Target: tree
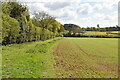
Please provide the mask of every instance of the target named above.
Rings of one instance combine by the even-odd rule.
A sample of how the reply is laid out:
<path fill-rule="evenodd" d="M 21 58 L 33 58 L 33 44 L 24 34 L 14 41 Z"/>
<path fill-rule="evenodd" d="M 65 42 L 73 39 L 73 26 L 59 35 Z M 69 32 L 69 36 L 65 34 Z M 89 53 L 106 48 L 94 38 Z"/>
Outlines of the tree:
<path fill-rule="evenodd" d="M 34 12 L 34 19 L 38 20 L 40 23 L 42 28 L 44 29 L 48 29 L 48 25 L 52 23 L 53 21 L 54 23 L 55 18 L 42 11 L 43 12 Z"/>
<path fill-rule="evenodd" d="M 100 27 L 98 23 L 97 25 L 98 31 L 100 31 Z"/>
<path fill-rule="evenodd" d="M 2 44 L 7 45 L 5 44 L 16 43 L 17 38 L 19 35 L 19 30 L 20 30 L 19 26 L 19 22 L 15 19 L 10 17 L 10 16 L 3 14 L 2 17 L 2 34 L 3 32 L 2 37 Z"/>
<path fill-rule="evenodd" d="M 100 28 L 99 24 L 97 24 L 97 28 Z"/>
<path fill-rule="evenodd" d="M 21 17 L 21 16 L 24 12 L 28 12 L 28 10 L 26 6 L 18 3 L 16 2 L 6 2 L 2 3 L 2 9 L 3 13 L 9 15 L 9 16 L 17 19 L 17 18 Z M 28 16 L 28 15 L 27 14 L 27 16 Z"/>
<path fill-rule="evenodd" d="M 20 30 L 19 33 L 20 34 L 18 38 L 17 39 L 17 43 L 21 43 L 26 41 L 26 34 L 27 30 L 26 32 L 27 28 L 27 23 L 30 19 L 30 14 L 29 16 L 28 8 L 24 5 L 21 4 L 17 2 L 3 2 L 2 7 L 3 13 L 8 15 L 13 18 L 17 19 L 17 20 L 19 23 Z"/>
<path fill-rule="evenodd" d="M 4 2 L 3 4 L 2 2 L 2 12 L 5 14 L 10 15 L 12 9 L 11 4 L 10 6 L 8 2 Z"/>
<path fill-rule="evenodd" d="M 46 40 L 52 38 L 56 36 L 58 36 L 62 35 L 62 31 L 64 31 L 64 29 L 62 25 L 57 21 L 56 21 L 54 17 L 51 16 L 44 12 L 35 12 L 34 14 L 34 18 L 32 19 L 30 19 L 30 15 L 27 7 L 26 6 L 21 4 L 17 2 L 11 2 L 7 1 L 9 2 L 3 2 L 2 5 L 2 10 L 4 14 L 3 17 L 3 32 L 4 32 L 2 36 L 3 36 L 2 43 L 3 41 L 3 44 L 20 43 L 22 43 L 30 41 L 42 40 Z"/>
<path fill-rule="evenodd" d="M 63 25 L 60 25 L 60 30 L 59 28 L 58 32 L 64 32 L 64 29 Z"/>

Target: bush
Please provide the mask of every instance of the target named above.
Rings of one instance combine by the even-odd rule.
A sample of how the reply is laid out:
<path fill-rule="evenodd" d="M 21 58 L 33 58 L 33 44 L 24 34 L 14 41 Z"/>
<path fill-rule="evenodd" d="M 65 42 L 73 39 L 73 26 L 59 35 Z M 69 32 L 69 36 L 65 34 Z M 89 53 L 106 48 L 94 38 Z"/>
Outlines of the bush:
<path fill-rule="evenodd" d="M 2 43 L 5 44 L 16 43 L 16 40 L 19 35 L 19 30 L 20 30 L 19 26 L 19 22 L 15 19 L 7 15 L 3 14 L 2 17 Z"/>

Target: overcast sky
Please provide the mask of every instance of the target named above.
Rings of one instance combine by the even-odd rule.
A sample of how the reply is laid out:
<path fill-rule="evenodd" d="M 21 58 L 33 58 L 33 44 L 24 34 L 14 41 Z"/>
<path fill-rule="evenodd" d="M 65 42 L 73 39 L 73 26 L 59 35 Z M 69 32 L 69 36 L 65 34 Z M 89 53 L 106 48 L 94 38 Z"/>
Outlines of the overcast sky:
<path fill-rule="evenodd" d="M 18 0 L 23 3 L 25 3 L 28 7 L 32 18 L 32 12 L 37 11 L 44 11 L 51 15 L 56 17 L 57 20 L 63 24 L 67 23 L 71 23 L 76 24 L 82 27 L 88 27 L 86 26 L 92 27 L 96 27 L 97 24 L 100 24 L 100 27 L 105 27 L 118 25 L 118 4 L 119 0 Z"/>

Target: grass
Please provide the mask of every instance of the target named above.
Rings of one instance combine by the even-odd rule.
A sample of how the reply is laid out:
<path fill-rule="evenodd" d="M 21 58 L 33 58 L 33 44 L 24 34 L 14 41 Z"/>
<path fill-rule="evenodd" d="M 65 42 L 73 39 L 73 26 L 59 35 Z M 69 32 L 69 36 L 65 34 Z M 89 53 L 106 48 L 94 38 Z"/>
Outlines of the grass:
<path fill-rule="evenodd" d="M 53 65 L 54 62 L 52 54 L 52 48 L 58 40 L 62 39 L 61 38 L 57 38 L 55 39 L 49 40 L 42 42 L 42 41 L 27 43 L 20 44 L 16 44 L 5 46 L 2 47 L 2 58 L 3 56 L 2 64 L 3 62 L 2 66 L 2 70 L 3 70 L 2 74 L 3 78 L 32 78 L 32 77 L 36 78 L 49 77 L 47 78 L 54 77 L 55 77 Z"/>
<path fill-rule="evenodd" d="M 111 34 L 107 34 L 107 32 L 103 32 L 95 31 L 87 31 L 82 35 L 89 36 L 106 36 L 107 35 L 109 37 L 120 37 L 120 35 L 118 35 L 119 31 L 112 31 Z"/>
<path fill-rule="evenodd" d="M 120 31 L 112 31 L 112 33 L 120 33 Z"/>
<path fill-rule="evenodd" d="M 51 78 L 97 78 L 117 78 L 118 76 L 117 72 L 118 58 L 118 39 L 116 38 L 56 38 L 54 39 L 50 39 L 52 40 L 34 42 L 19 44 L 13 44 L 5 46 L 2 46 L 2 70 L 2 77 L 5 78 Z"/>
<path fill-rule="evenodd" d="M 102 32 L 94 31 L 85 31 L 87 32 L 83 35 L 106 35 L 106 32 Z"/>

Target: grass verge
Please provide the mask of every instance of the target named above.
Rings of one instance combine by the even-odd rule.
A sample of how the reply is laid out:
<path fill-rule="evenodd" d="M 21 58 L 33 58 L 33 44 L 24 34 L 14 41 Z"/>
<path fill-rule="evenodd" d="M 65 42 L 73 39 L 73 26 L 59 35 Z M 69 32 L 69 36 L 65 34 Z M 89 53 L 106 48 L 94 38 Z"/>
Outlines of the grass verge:
<path fill-rule="evenodd" d="M 52 49 L 55 44 L 61 39 L 63 38 L 56 38 L 54 39 L 53 39 L 45 41 L 41 41 L 28 43 L 18 44 L 13 44 L 6 46 L 2 46 L 2 77 L 5 78 L 45 78 L 43 77 L 51 78 L 56 76 L 55 73 L 54 66 L 53 68 L 54 61 L 52 51 L 54 49 Z"/>

